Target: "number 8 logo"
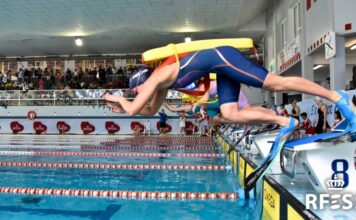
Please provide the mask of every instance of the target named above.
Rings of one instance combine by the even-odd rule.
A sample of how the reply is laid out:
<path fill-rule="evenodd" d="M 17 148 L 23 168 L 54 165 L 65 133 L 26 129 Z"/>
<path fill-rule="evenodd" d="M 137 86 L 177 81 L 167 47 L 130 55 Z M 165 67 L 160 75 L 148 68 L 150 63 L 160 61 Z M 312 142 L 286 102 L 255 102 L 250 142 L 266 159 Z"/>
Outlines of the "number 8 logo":
<path fill-rule="evenodd" d="M 343 159 L 337 159 L 339 160 L 334 160 L 332 163 L 332 170 L 335 172 L 332 175 L 331 179 L 335 179 L 333 178 L 338 177 L 338 174 L 342 174 L 343 178 L 341 178 L 344 182 L 343 188 L 346 188 L 348 186 L 349 182 L 349 177 L 347 173 L 345 172 L 348 170 L 349 166 L 347 161 Z M 342 169 L 340 170 L 338 170 L 338 164 L 340 164 L 342 165 Z"/>

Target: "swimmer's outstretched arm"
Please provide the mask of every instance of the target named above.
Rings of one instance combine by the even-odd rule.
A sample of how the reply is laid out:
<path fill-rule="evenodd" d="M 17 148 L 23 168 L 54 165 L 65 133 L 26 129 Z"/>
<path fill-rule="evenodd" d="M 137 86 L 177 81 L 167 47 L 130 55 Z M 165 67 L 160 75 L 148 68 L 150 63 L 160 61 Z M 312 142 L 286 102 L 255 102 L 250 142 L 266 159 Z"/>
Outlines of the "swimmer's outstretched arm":
<path fill-rule="evenodd" d="M 139 114 L 148 115 L 152 115 L 157 112 L 157 111 L 162 104 L 168 92 L 168 89 L 175 80 L 172 75 L 176 70 L 174 65 L 168 65 L 154 71 L 144 84 L 142 84 L 139 93 L 133 101 L 129 101 L 121 96 L 117 96 L 106 94 L 102 97 L 106 100 L 112 102 L 116 102 L 120 105 L 124 112 L 132 116 Z M 145 107 L 149 100 L 151 100 L 150 106 Z"/>
<path fill-rule="evenodd" d="M 140 115 L 144 115 L 149 116 L 154 115 L 162 105 L 167 95 L 168 91 L 168 89 L 164 89 L 166 90 L 161 90 L 156 92 L 151 100 L 150 104 L 145 106 L 138 114 Z"/>
<path fill-rule="evenodd" d="M 196 108 L 204 103 L 209 101 L 209 96 L 211 88 L 209 88 L 209 90 L 205 92 L 203 96 L 201 96 L 201 97 L 197 102 L 193 103 L 192 111 L 193 111 L 194 113 Z"/>
<path fill-rule="evenodd" d="M 122 96 L 104 95 L 103 98 L 110 102 L 114 102 L 115 104 L 116 105 L 110 104 L 108 102 L 108 106 L 113 108 L 113 111 L 117 113 L 125 113 L 125 112 L 131 115 L 136 115 L 136 114 L 149 116 L 150 115 L 154 115 L 162 104 L 168 92 L 168 90 L 162 90 L 154 92 L 153 96 L 149 105 L 146 105 L 142 107 L 138 113 L 135 113 L 134 104 L 135 100 L 131 102 L 127 100 L 123 97 Z"/>
<path fill-rule="evenodd" d="M 177 107 L 170 105 L 166 103 L 162 104 L 169 110 L 172 112 L 182 112 L 180 111 L 188 112 L 192 110 L 192 105 L 190 104 L 185 104 L 179 107 Z"/>

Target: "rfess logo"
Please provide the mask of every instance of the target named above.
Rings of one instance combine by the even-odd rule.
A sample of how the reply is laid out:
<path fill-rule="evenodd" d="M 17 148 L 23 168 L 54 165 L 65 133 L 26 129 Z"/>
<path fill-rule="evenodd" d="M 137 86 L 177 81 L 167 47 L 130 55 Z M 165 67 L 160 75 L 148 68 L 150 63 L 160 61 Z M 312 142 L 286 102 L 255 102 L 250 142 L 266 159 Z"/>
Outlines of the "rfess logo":
<path fill-rule="evenodd" d="M 356 207 L 353 203 L 354 199 L 352 194 L 347 193 L 343 194 L 338 194 L 334 192 L 341 191 L 345 189 L 349 184 L 349 176 L 348 172 L 349 166 L 348 161 L 343 159 L 336 159 L 331 164 L 331 169 L 333 172 L 331 178 L 325 182 L 328 190 L 332 192 L 331 194 L 327 193 L 317 194 L 307 194 L 305 199 L 306 203 L 306 209 L 323 210 L 327 204 L 330 204 L 330 209 L 333 210 L 341 209 L 344 210 L 349 210 Z"/>
<path fill-rule="evenodd" d="M 333 179 L 327 181 L 326 184 L 328 188 L 328 190 L 334 191 L 337 190 L 337 191 L 342 190 L 344 189 L 345 181 L 340 179 L 338 179 L 337 175 L 334 175 Z"/>

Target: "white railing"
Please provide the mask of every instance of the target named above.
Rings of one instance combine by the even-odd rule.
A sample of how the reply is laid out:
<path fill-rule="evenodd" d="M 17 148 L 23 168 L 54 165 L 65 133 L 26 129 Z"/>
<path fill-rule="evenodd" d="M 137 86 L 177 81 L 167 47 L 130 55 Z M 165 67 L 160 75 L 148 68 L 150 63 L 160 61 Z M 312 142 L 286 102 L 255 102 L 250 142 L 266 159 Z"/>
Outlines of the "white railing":
<path fill-rule="evenodd" d="M 0 91 L 0 105 L 7 106 L 47 106 L 51 105 L 55 106 L 72 105 L 106 105 L 105 101 L 100 97 L 104 92 L 109 92 L 112 94 L 120 95 L 130 99 L 134 98 L 136 96 L 128 89 L 113 89 L 109 90 L 101 89 L 81 89 L 77 90 L 30 90 L 26 92 L 19 90 L 6 90 Z M 166 101 L 172 103 L 181 103 L 181 99 L 182 93 L 172 90 L 168 93 Z"/>

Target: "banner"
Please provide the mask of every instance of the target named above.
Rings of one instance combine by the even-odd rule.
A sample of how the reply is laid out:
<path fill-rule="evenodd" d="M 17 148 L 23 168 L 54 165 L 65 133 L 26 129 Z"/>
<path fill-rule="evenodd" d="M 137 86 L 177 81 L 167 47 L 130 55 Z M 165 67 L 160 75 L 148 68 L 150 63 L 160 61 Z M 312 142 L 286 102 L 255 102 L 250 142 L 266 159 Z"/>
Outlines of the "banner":
<path fill-rule="evenodd" d="M 158 118 L 150 119 L 134 118 L 102 118 L 98 119 L 92 118 L 69 117 L 67 118 L 63 117 L 53 118 L 48 117 L 44 118 L 37 117 L 33 121 L 26 118 L 20 119 L 14 119 L 8 118 L 0 120 L 0 133 L 27 134 L 85 134 L 89 135 L 94 134 L 121 134 L 128 135 L 133 134 L 134 126 L 136 124 L 140 126 L 142 132 L 146 132 L 148 134 L 159 134 Z M 179 134 L 180 130 L 178 118 L 169 118 L 167 122 L 167 128 L 168 134 Z M 186 122 L 191 124 L 194 122 L 192 118 Z"/>

